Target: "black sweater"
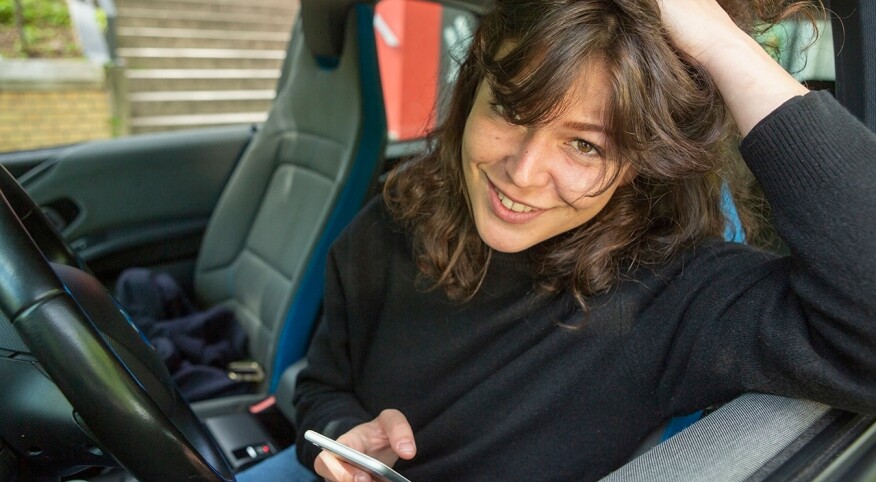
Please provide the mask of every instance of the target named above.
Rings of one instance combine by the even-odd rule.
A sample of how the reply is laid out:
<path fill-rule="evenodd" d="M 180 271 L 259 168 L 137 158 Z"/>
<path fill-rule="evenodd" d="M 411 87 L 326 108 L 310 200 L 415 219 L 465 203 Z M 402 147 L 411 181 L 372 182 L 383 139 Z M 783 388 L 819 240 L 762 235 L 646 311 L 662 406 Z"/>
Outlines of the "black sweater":
<path fill-rule="evenodd" d="M 793 255 L 780 258 L 742 245 L 712 239 L 658 269 L 640 269 L 633 278 L 589 300 L 590 310 L 585 316 L 568 293 L 548 297 L 534 290 L 528 253 L 494 254 L 483 289 L 469 303 L 450 302 L 441 290 L 418 290 L 409 237 L 392 223 L 380 202 L 372 202 L 335 243 L 328 264 L 324 317 L 308 354 L 309 367 L 300 375 L 296 396 L 299 459 L 309 467 L 319 451 L 300 436 L 309 428 L 336 437 L 387 408 L 401 409 L 413 427 L 419 454 L 411 461 L 400 460 L 395 467 L 413 481 L 584 480 L 598 479 L 623 463 L 646 435 L 667 418 L 728 401 L 744 391 L 760 391 L 816 400 L 855 411 L 876 411 L 876 138 L 826 94 L 814 93 L 793 99 L 766 118 L 743 140 L 742 153 L 772 203 L 776 226 Z"/>

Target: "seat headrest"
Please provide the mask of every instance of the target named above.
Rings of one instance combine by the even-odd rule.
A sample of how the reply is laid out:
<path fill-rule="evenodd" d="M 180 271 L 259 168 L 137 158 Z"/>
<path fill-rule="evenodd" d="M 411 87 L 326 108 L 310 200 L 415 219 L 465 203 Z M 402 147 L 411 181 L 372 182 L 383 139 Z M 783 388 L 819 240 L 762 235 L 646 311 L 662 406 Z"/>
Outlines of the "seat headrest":
<path fill-rule="evenodd" d="M 454 7 L 460 8 L 464 10 L 468 10 L 478 14 L 482 14 L 495 6 L 497 0 L 433 0 L 444 5 Z"/>
<path fill-rule="evenodd" d="M 347 13 L 352 6 L 357 3 L 372 4 L 377 0 L 301 0 L 301 14 L 306 44 L 313 54 L 318 57 L 338 58 L 342 53 L 344 38 L 344 30 Z"/>
<path fill-rule="evenodd" d="M 340 56 L 342 52 L 344 39 L 344 27 L 348 11 L 355 4 L 375 4 L 378 0 L 301 0 L 301 13 L 306 44 L 313 54 L 318 57 L 336 58 Z M 491 6 L 495 0 L 435 0 L 439 3 L 461 7 L 478 12 L 482 12 Z"/>

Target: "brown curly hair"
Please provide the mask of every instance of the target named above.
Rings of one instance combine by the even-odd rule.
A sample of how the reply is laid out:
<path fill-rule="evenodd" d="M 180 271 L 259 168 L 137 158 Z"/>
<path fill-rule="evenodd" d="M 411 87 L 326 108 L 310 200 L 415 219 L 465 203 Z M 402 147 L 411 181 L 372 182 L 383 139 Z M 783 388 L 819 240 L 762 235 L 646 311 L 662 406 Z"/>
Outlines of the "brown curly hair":
<path fill-rule="evenodd" d="M 569 288 L 584 308 L 586 297 L 606 290 L 637 266 L 660 264 L 707 237 L 721 237 L 727 221 L 721 206 L 722 186 L 730 182 L 749 238 L 755 224 L 742 199 L 733 159 L 737 158 L 738 135 L 717 89 L 704 69 L 673 48 L 661 23 L 656 0 L 499 0 L 495 8 L 483 17 L 467 57 L 462 64 L 445 120 L 430 134 L 427 154 L 398 166 L 389 176 L 384 187 L 384 199 L 392 215 L 412 232 L 415 258 L 423 276 L 454 299 L 463 300 L 476 294 L 488 266 L 492 250 L 481 241 L 471 216 L 461 165 L 462 134 L 480 82 L 490 81 L 498 103 L 505 107 L 509 120 L 525 126 L 548 122 L 560 113 L 570 85 L 584 64 L 602 61 L 610 79 L 611 96 L 606 127 L 611 136 L 606 155 L 606 187 L 624 164 L 630 164 L 638 174 L 632 181 L 617 189 L 606 207 L 588 223 L 543 242 L 532 250 L 540 286 L 550 292 Z M 804 11 L 813 20 L 816 9 L 807 1 L 719 0 L 737 24 L 748 32 Z"/>

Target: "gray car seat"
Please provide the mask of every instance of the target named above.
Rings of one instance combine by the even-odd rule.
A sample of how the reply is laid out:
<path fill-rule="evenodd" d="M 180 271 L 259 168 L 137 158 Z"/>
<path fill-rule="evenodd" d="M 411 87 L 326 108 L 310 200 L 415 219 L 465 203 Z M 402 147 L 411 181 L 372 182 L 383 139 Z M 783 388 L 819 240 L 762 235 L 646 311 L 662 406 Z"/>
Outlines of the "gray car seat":
<path fill-rule="evenodd" d="M 277 95 L 265 124 L 248 147 L 223 192 L 208 225 L 195 268 L 195 296 L 202 305 L 224 305 L 234 311 L 248 335 L 250 354 L 265 369 L 269 388 L 273 387 L 285 367 L 303 356 L 321 301 L 324 262 L 328 246 L 361 206 L 382 162 L 386 125 L 370 10 L 349 9 L 350 1 L 301 0 L 301 16 L 295 25 Z"/>

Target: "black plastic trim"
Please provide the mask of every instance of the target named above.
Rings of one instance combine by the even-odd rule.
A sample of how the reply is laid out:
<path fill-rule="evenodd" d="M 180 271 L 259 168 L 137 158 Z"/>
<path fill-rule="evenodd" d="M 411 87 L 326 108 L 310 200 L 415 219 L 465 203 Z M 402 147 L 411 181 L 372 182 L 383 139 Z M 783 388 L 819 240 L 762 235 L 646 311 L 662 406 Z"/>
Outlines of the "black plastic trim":
<path fill-rule="evenodd" d="M 829 466 L 840 454 L 851 446 L 873 423 L 873 417 L 855 414 L 839 410 L 831 410 L 822 419 L 830 422 L 822 426 L 818 433 L 800 448 L 791 447 L 795 452 L 781 465 L 761 479 L 762 473 L 756 474 L 750 479 L 774 482 L 807 481 L 812 480 Z"/>

